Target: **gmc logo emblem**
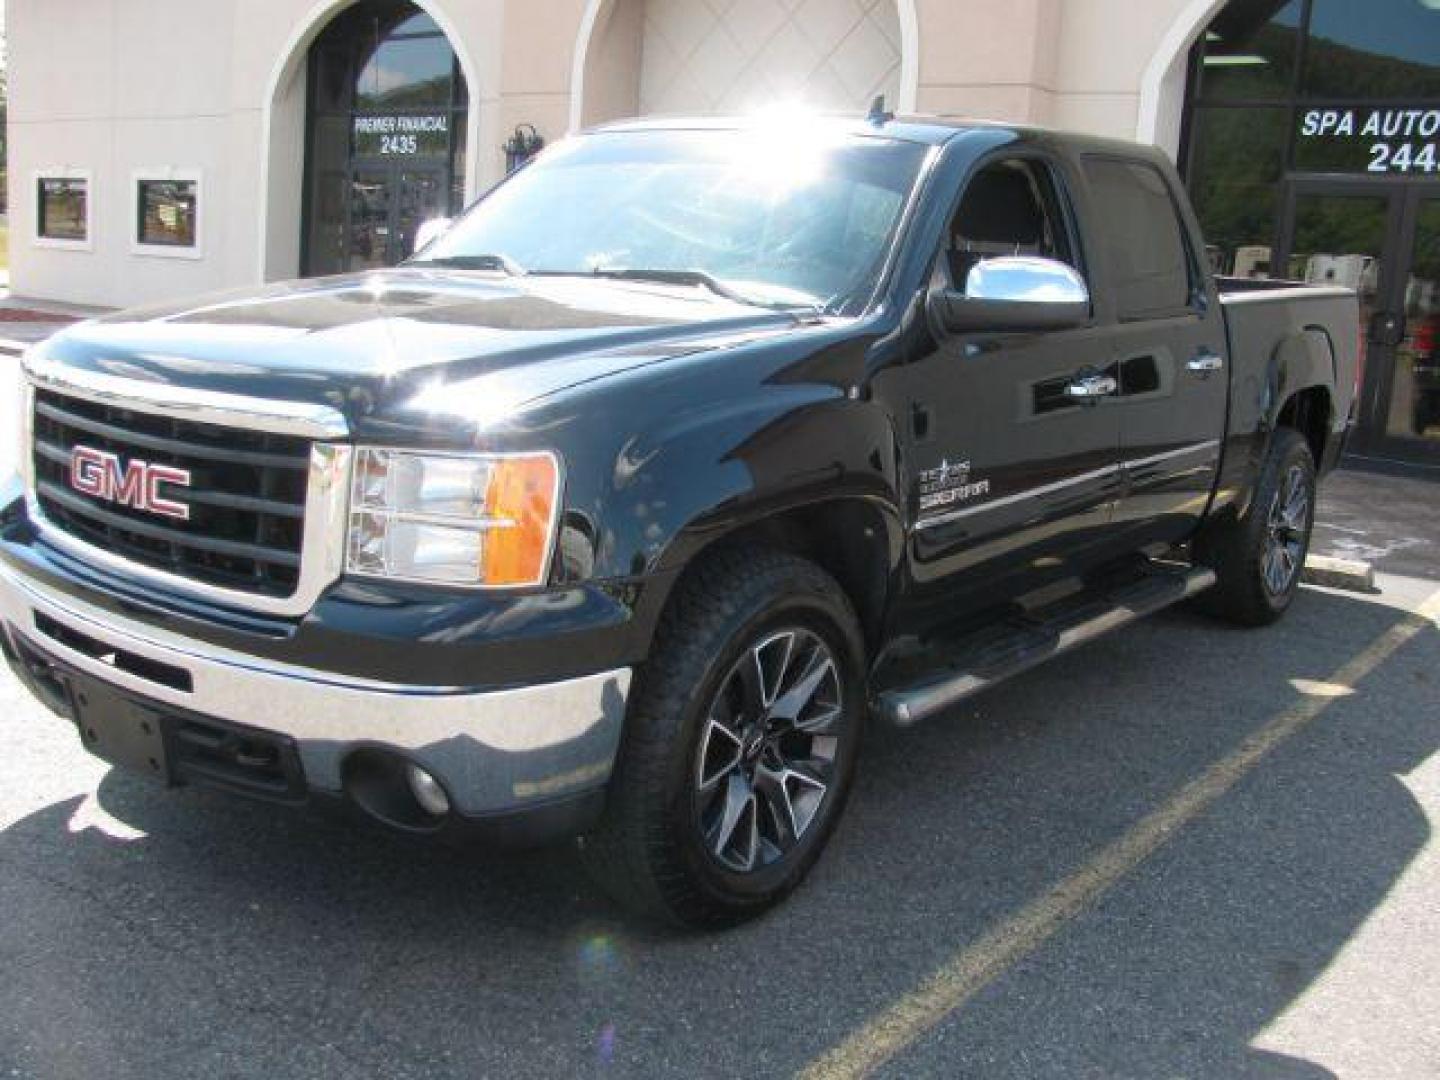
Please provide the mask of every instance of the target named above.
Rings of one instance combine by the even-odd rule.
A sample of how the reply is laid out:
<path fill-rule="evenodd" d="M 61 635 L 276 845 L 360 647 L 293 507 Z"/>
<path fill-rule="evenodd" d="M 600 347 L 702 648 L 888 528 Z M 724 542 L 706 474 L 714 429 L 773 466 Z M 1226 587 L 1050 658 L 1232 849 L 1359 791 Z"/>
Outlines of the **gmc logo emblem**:
<path fill-rule="evenodd" d="M 70 464 L 70 484 L 75 490 L 98 499 L 173 518 L 189 520 L 190 508 L 187 504 L 162 496 L 160 489 L 162 484 L 190 487 L 192 474 L 187 470 L 132 459 L 123 466 L 118 455 L 77 444 L 72 450 Z"/>

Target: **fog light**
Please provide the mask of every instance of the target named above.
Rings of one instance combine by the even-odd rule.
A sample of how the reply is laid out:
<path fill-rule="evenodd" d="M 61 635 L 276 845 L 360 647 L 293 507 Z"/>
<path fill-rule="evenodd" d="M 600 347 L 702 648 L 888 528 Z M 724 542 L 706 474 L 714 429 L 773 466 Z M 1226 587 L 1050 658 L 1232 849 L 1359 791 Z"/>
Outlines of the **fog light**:
<path fill-rule="evenodd" d="M 441 785 L 432 775 L 420 767 L 412 763 L 407 765 L 406 774 L 409 787 L 416 800 L 425 811 L 437 817 L 449 814 L 450 802 Z"/>

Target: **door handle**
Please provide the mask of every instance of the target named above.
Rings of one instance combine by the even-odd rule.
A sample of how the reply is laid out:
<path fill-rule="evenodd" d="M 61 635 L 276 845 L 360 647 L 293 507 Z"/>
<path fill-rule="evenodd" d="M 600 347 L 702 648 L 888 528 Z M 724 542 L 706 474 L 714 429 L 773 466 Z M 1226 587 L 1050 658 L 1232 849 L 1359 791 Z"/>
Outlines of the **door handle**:
<path fill-rule="evenodd" d="M 1079 377 L 1065 387 L 1065 396 L 1072 401 L 1091 401 L 1116 394 L 1119 387 L 1117 379 L 1112 376 L 1103 374 L 1096 374 Z"/>
<path fill-rule="evenodd" d="M 1186 366 L 1189 371 L 1199 374 L 1209 374 L 1223 369 L 1224 363 L 1223 358 L 1213 353 L 1206 352 L 1197 355 L 1188 361 Z"/>

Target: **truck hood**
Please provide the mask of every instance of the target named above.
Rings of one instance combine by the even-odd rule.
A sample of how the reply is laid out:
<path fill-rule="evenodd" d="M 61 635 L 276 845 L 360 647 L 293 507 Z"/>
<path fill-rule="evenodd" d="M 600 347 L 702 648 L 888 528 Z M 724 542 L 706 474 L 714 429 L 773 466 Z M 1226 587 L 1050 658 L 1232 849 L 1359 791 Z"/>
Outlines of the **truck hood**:
<path fill-rule="evenodd" d="M 41 346 L 38 360 L 164 386 L 177 385 L 256 398 L 326 404 L 344 413 L 353 432 L 421 410 L 451 414 L 468 427 L 483 426 L 561 390 L 641 366 L 797 329 L 797 317 L 730 302 L 702 289 L 581 277 L 511 278 L 475 272 L 400 268 L 372 273 L 304 281 L 204 298 L 187 304 L 126 311 L 68 329 Z"/>

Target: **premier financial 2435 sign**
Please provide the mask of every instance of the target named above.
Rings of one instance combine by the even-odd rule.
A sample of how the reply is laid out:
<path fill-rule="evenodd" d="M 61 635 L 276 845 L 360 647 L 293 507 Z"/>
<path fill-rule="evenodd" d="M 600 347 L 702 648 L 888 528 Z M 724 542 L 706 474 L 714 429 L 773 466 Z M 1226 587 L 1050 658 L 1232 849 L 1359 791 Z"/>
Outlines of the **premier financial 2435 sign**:
<path fill-rule="evenodd" d="M 430 114 L 398 114 L 355 116 L 353 124 L 353 151 L 356 156 L 434 156 L 447 154 L 449 147 L 449 115 L 442 113 Z"/>
<path fill-rule="evenodd" d="M 1310 109 L 1301 114 L 1296 153 L 1297 167 L 1314 170 L 1366 171 L 1372 173 L 1435 173 L 1440 166 L 1440 152 L 1436 149 L 1440 134 L 1440 109 L 1374 107 L 1342 109 Z"/>

